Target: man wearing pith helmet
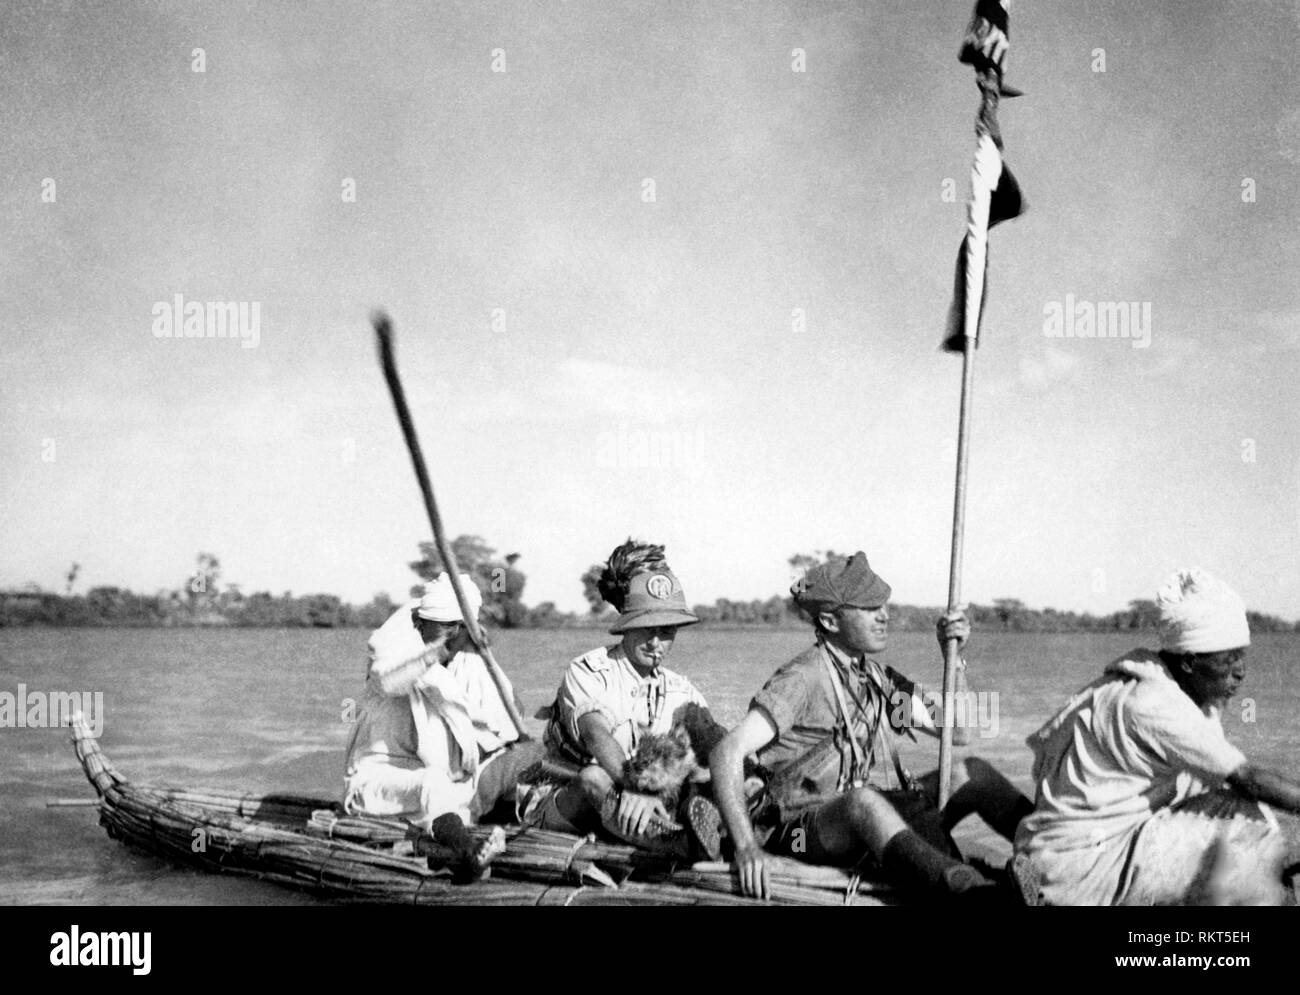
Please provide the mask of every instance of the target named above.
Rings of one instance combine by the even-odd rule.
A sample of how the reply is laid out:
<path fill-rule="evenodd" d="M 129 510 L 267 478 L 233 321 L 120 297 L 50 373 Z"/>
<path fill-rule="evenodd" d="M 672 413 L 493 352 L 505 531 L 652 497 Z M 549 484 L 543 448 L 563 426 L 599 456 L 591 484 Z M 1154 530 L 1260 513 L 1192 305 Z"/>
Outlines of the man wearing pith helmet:
<path fill-rule="evenodd" d="M 618 798 L 612 828 L 627 839 L 639 840 L 657 825 L 676 825 L 676 815 L 667 811 L 659 798 L 623 788 L 624 764 L 646 734 L 666 734 L 691 704 L 707 710 L 705 698 L 686 677 L 665 666 L 679 630 L 700 621 L 689 609 L 680 582 L 662 561 L 662 548 L 629 540 L 611 554 L 600 582 L 601 595 L 620 612 L 609 631 L 621 638 L 617 644 L 596 648 L 571 662 L 558 690 L 544 741 L 554 756 L 582 767 L 576 780 L 547 800 L 540 823 L 548 828 L 584 832 L 597 828 L 612 796 Z"/>
<path fill-rule="evenodd" d="M 923 900 L 985 889 L 992 882 L 960 860 L 947 831 L 965 815 L 977 811 L 991 827 L 1009 839 L 1031 804 L 988 764 L 970 757 L 954 766 L 954 793 L 943 814 L 936 809 L 937 773 L 914 780 L 898 759 L 893 740 L 898 733 L 912 734 L 910 726 L 937 737 L 938 729 L 924 704 L 920 687 L 873 658 L 887 649 L 890 588 L 861 552 L 811 568 L 790 590 L 798 606 L 812 620 L 816 644 L 778 670 L 752 700 L 748 714 L 711 753 L 714 796 L 732 839 L 741 886 L 747 894 L 768 898 L 768 868 L 774 855 L 848 867 L 871 855 L 885 876 Z M 747 807 L 742 780 L 743 759 L 753 752 L 767 775 L 761 803 Z M 963 612 L 953 612 L 938 620 L 939 645 L 953 637 L 964 648 L 971 628 Z M 965 693 L 964 659 L 959 674 L 957 693 Z M 954 742 L 965 743 L 965 729 L 955 728 Z"/>

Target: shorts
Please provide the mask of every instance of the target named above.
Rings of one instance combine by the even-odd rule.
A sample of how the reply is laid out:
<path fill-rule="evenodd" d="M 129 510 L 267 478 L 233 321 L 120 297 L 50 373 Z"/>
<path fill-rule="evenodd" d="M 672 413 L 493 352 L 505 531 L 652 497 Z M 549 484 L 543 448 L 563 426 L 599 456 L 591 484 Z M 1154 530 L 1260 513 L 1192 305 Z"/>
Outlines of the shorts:
<path fill-rule="evenodd" d="M 519 783 L 516 801 L 518 820 L 523 824 L 541 829 L 578 835 L 584 834 L 559 811 L 557 804 L 557 795 L 564 785 L 556 781 L 543 781 L 531 783 Z"/>
<path fill-rule="evenodd" d="M 770 852 L 814 864 L 845 865 L 845 857 L 829 852 L 820 837 L 817 826 L 818 816 L 826 804 L 824 804 L 806 810 L 792 818 L 777 824 L 764 846 Z M 881 790 L 877 793 L 890 802 L 911 829 L 942 852 L 959 859 L 960 854 L 948 833 L 944 830 L 940 812 L 926 794 L 909 790 Z M 846 861 L 851 866 L 860 863 L 860 859 Z"/>

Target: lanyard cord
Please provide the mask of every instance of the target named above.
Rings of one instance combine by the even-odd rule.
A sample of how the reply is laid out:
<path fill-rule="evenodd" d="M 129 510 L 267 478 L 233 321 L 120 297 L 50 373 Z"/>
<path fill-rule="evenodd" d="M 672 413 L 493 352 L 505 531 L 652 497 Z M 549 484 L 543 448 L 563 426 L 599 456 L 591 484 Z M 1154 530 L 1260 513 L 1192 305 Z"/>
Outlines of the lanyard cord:
<path fill-rule="evenodd" d="M 649 678 L 643 678 L 636 669 L 621 648 L 617 647 L 612 655 L 618 655 L 637 681 L 636 698 L 641 698 L 643 687 L 646 704 L 647 723 L 644 728 L 648 730 L 654 727 L 662 715 L 667 703 L 666 673 L 660 665 Z M 639 722 L 634 714 L 629 721 L 632 731 L 632 740 L 634 747 L 639 739 Z"/>
<path fill-rule="evenodd" d="M 637 700 L 641 698 L 643 688 L 646 705 L 647 722 L 643 727 L 635 714 L 631 717 L 630 723 L 633 749 L 639 743 L 642 731 L 648 732 L 655 728 L 665 709 L 667 702 L 666 675 L 660 667 L 656 676 L 648 679 L 638 677 Z"/>
<path fill-rule="evenodd" d="M 647 690 L 647 698 L 648 728 L 654 728 L 662 714 L 667 703 L 666 684 L 666 676 L 660 667 L 655 681 Z"/>
<path fill-rule="evenodd" d="M 832 661 L 830 652 L 823 645 L 822 657 L 829 676 L 840 713 L 845 725 L 845 731 L 851 748 L 851 762 L 847 780 L 844 776 L 840 776 L 838 790 L 843 790 L 847 781 L 855 782 L 869 771 L 869 761 L 864 758 L 861 745 L 854 730 L 853 720 L 857 716 L 850 716 L 844 697 L 843 682 L 838 671 L 838 666 Z M 868 728 L 872 728 L 870 718 L 866 715 L 861 703 L 855 696 L 855 702 L 866 719 Z"/>
<path fill-rule="evenodd" d="M 912 777 L 903 766 L 889 738 L 889 732 L 881 728 L 885 705 L 884 693 L 877 678 L 879 668 L 875 666 L 868 672 L 866 684 L 868 697 L 877 703 L 874 724 L 867 706 L 854 690 L 850 681 L 844 680 L 838 663 L 832 661 L 830 652 L 823 647 L 823 655 L 832 679 L 832 684 L 853 749 L 854 768 L 861 764 L 863 777 L 870 770 L 870 763 L 862 761 L 861 748 L 856 738 L 843 694 L 847 690 L 860 714 L 865 720 L 872 738 L 879 743 L 890 761 L 898 778 L 900 787 L 906 789 L 912 786 Z M 889 770 L 885 768 L 886 784 L 889 780 Z M 851 779 L 856 780 L 857 769 L 852 772 Z"/>

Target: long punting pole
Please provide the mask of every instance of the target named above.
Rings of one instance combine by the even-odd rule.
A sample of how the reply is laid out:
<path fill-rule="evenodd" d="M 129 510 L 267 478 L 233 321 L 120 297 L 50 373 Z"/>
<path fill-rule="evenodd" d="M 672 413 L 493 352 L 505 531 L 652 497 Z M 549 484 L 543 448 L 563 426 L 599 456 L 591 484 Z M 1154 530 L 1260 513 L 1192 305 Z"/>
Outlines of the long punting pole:
<path fill-rule="evenodd" d="M 458 604 L 472 641 L 485 662 L 503 703 L 520 737 L 528 736 L 508 681 L 487 643 L 475 613 L 470 608 L 460 581 L 459 567 L 445 533 L 422 452 L 396 367 L 393 349 L 391 321 L 384 312 L 376 312 L 372 317 L 383 371 L 416 473 L 427 513 L 434 533 L 435 543 L 449 577 Z"/>

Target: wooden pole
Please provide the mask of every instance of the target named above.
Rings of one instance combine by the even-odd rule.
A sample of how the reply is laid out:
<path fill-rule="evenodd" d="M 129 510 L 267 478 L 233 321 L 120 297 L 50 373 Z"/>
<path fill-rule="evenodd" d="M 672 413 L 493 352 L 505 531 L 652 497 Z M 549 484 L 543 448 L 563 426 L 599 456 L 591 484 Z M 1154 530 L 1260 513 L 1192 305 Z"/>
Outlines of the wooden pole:
<path fill-rule="evenodd" d="M 970 430 L 971 407 L 974 377 L 975 336 L 969 333 L 965 338 L 963 352 L 963 373 L 960 403 L 950 567 L 947 610 L 952 612 L 960 608 Z M 950 639 L 944 645 L 943 704 L 943 724 L 940 731 L 939 784 L 938 804 L 941 810 L 951 794 L 954 707 L 959 646 L 957 639 Z"/>
<path fill-rule="evenodd" d="M 960 608 L 970 436 L 971 408 L 973 397 L 974 363 L 983 299 L 991 197 L 995 179 L 990 183 L 988 153 L 998 144 L 996 117 L 1001 85 L 1000 76 L 988 68 L 976 71 L 981 100 L 976 122 L 977 149 L 972 171 L 972 195 L 968 205 L 967 238 L 980 246 L 979 258 L 968 272 L 963 318 L 963 370 L 959 417 L 948 599 L 947 609 L 950 614 Z M 941 809 L 950 797 L 957 665 L 959 654 L 958 640 L 950 639 L 944 645 L 943 722 L 940 733 L 939 782 L 938 802 Z M 997 172 L 1001 172 L 1000 154 L 994 154 Z M 966 258 L 967 267 L 972 266 L 972 259 Z"/>
<path fill-rule="evenodd" d="M 431 483 L 395 363 L 390 319 L 384 312 L 376 312 L 372 316 L 383 371 L 413 464 L 433 532 L 436 546 L 449 577 L 458 605 L 472 641 L 486 665 L 508 714 L 520 737 L 527 738 L 527 734 L 507 678 L 495 659 L 462 588 L 457 561 L 448 541 L 436 503 Z"/>

